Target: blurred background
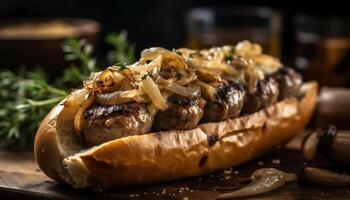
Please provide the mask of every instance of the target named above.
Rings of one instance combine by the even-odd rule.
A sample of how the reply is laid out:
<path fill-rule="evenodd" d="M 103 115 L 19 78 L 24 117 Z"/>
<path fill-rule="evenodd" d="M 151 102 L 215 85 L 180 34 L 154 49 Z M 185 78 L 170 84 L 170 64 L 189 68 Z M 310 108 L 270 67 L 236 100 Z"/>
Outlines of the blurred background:
<path fill-rule="evenodd" d="M 319 105 L 316 112 L 316 125 L 321 127 L 325 124 L 334 124 L 344 128 L 350 128 L 349 118 L 350 108 L 350 90 L 343 88 L 350 87 L 350 13 L 345 1 L 336 0 L 330 1 L 306 1 L 296 0 L 292 2 L 247 0 L 230 1 L 188 0 L 150 0 L 146 1 L 128 0 L 59 0 L 0 0 L 0 100 L 3 104 L 0 108 L 0 142 L 9 140 L 18 142 L 24 146 L 32 143 L 37 126 L 49 110 L 66 96 L 72 88 L 79 88 L 90 72 L 97 71 L 116 63 L 131 63 L 137 60 L 141 51 L 146 48 L 154 46 L 161 46 L 169 49 L 183 47 L 198 49 L 219 45 L 233 45 L 237 42 L 245 39 L 260 43 L 266 53 L 280 58 L 285 65 L 295 68 L 303 75 L 305 80 L 317 80 L 321 86 L 338 87 L 331 89 L 323 88 L 320 92 Z"/>
<path fill-rule="evenodd" d="M 340 1 L 335 1 L 323 3 L 319 1 L 294 1 L 289 3 L 284 1 L 267 1 L 263 3 L 255 0 L 231 1 L 161 0 L 138 1 L 134 0 L 122 1 L 102 0 L 62 0 L 58 1 L 36 0 L 0 0 L 0 20 L 7 23 L 14 20 L 35 18 L 35 20 L 51 17 L 68 17 L 92 19 L 100 24 L 100 28 L 92 27 L 98 29 L 77 36 L 87 37 L 97 48 L 97 57 L 102 57 L 109 48 L 103 40 L 107 32 L 127 30 L 129 39 L 136 45 L 136 56 L 142 49 L 152 46 L 162 46 L 170 49 L 185 46 L 192 48 L 201 48 L 215 45 L 228 44 L 233 44 L 239 40 L 248 39 L 262 44 L 266 52 L 281 58 L 285 64 L 295 67 L 304 74 L 307 79 L 318 79 L 322 84 L 336 86 L 349 85 L 348 75 L 350 59 L 350 34 L 349 13 L 346 5 Z M 29 48 L 33 51 L 22 50 L 16 47 L 17 56 L 9 53 L 12 47 L 5 43 L 0 30 L 1 57 L 0 62 L 1 68 L 13 68 L 20 64 L 27 65 L 33 65 L 37 62 L 29 59 L 28 63 L 20 63 L 19 54 L 29 55 L 40 48 L 34 45 Z M 40 52 L 41 60 L 48 59 L 43 65 L 65 65 L 52 57 L 63 57 L 57 50 Z M 52 44 L 48 44 L 49 48 L 54 48 Z M 43 56 L 50 53 L 51 55 Z"/>

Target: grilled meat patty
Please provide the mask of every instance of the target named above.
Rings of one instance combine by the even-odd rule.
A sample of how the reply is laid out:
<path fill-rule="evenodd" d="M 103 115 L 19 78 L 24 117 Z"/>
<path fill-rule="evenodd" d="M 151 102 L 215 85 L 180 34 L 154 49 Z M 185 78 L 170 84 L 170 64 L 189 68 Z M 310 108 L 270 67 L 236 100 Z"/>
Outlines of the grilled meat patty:
<path fill-rule="evenodd" d="M 287 67 L 283 67 L 273 75 L 273 77 L 277 82 L 279 86 L 279 95 L 278 100 L 283 100 L 284 98 L 296 96 L 298 95 L 300 88 L 302 84 L 302 77 L 298 72 L 291 68 Z"/>
<path fill-rule="evenodd" d="M 218 87 L 215 96 L 215 101 L 207 100 L 207 102 L 202 120 L 202 122 L 215 122 L 224 120 L 229 118 L 238 117 L 241 112 L 244 100 L 244 95 L 245 93 L 243 88 L 240 84 L 234 83 L 229 83 Z"/>
<path fill-rule="evenodd" d="M 152 129 L 154 131 L 178 130 L 194 129 L 202 117 L 204 109 L 205 104 L 205 100 L 199 97 L 195 97 L 191 98 L 178 95 L 172 95 L 168 100 L 168 105 L 169 105 L 168 109 L 164 111 L 160 111 L 156 114 Z"/>
<path fill-rule="evenodd" d="M 244 113 L 253 113 L 271 105 L 277 102 L 279 94 L 279 88 L 278 84 L 273 77 L 269 76 L 268 76 L 263 80 L 259 80 L 256 87 L 256 91 L 254 93 L 245 95 L 243 108 L 242 111 Z"/>
<path fill-rule="evenodd" d="M 83 125 L 82 134 L 86 141 L 90 145 L 97 145 L 109 141 L 123 137 L 133 135 L 145 134 L 149 132 L 151 128 L 153 119 L 147 111 L 145 104 L 135 103 L 124 103 L 126 104 L 113 105 L 109 106 L 101 105 L 94 105 L 86 110 L 84 114 L 83 121 Z"/>

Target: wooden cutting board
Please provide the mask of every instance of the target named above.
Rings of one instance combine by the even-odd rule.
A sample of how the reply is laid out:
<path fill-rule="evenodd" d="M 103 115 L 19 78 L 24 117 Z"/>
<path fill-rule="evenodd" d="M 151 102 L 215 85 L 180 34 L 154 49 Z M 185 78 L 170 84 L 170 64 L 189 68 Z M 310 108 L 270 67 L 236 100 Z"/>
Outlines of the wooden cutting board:
<path fill-rule="evenodd" d="M 248 182 L 249 175 L 256 169 L 263 167 L 273 167 L 281 169 L 287 172 L 299 173 L 305 161 L 302 157 L 296 150 L 286 149 L 280 149 L 264 157 L 241 166 L 220 172 L 214 174 L 183 180 L 136 188 L 107 191 L 76 190 L 65 184 L 58 184 L 44 175 L 38 167 L 34 159 L 32 152 L 15 152 L 0 150 L 0 199 L 83 199 L 181 199 L 216 199 L 220 193 L 228 192 L 241 187 Z M 350 199 L 350 187 L 344 188 L 319 188 L 315 187 L 301 188 L 295 183 L 291 183 L 281 188 L 266 194 L 252 197 L 247 199 L 262 200 L 281 199 L 330 200 L 335 200 Z"/>

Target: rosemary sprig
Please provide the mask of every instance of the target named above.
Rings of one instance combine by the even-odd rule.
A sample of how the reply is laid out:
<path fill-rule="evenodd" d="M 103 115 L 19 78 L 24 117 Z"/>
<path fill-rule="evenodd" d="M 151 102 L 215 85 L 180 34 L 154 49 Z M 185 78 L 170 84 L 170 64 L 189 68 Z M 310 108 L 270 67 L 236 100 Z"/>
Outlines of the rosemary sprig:
<path fill-rule="evenodd" d="M 75 61 L 80 65 L 78 66 L 75 64 L 71 64 L 71 66 L 63 71 L 63 77 L 57 78 L 56 85 L 66 88 L 73 87 L 77 87 L 81 86 L 81 80 L 85 80 L 89 77 L 90 73 L 99 70 L 96 65 L 96 60 L 93 56 L 94 47 L 84 39 L 79 40 L 73 38 L 65 41 L 65 42 L 62 48 L 65 53 L 66 53 L 65 58 L 68 61 Z"/>
<path fill-rule="evenodd" d="M 128 33 L 126 31 L 122 31 L 118 34 L 119 33 L 114 33 L 107 35 L 106 40 L 107 43 L 113 47 L 113 48 L 114 49 L 107 53 L 107 60 L 108 60 L 110 64 L 117 63 L 131 63 L 135 61 L 135 45 L 128 42 L 127 37 Z"/>
<path fill-rule="evenodd" d="M 99 70 L 96 65 L 96 60 L 93 56 L 93 46 L 84 40 L 70 39 L 64 43 L 63 50 L 66 54 L 65 59 L 72 61 L 77 64 L 72 64 L 69 68 L 65 69 L 62 77 L 57 77 L 55 81 L 49 83 L 44 72 L 40 70 L 31 71 L 23 69 L 15 73 L 8 70 L 0 70 L 0 99 L 1 103 L 0 110 L 0 146 L 5 144 L 13 148 L 29 147 L 33 144 L 35 134 L 39 124 L 45 116 L 52 108 L 55 105 L 66 97 L 71 89 L 81 86 L 82 80 L 86 80 L 91 72 Z M 121 32 L 121 34 L 111 34 L 107 36 L 107 40 L 114 48 L 108 54 L 112 61 L 111 63 L 124 63 L 134 61 L 134 45 L 129 44 L 126 37 L 126 32 Z M 120 66 L 126 69 L 126 63 Z"/>
<path fill-rule="evenodd" d="M 23 147 L 32 143 L 35 131 L 41 121 L 50 109 L 67 95 L 66 91 L 48 85 L 46 80 L 41 71 L 36 71 L 33 72 L 21 70 L 18 74 L 8 71 L 0 71 L 0 97 L 2 104 L 0 108 L 0 139 L 6 139 L 7 143 L 16 143 L 16 147 Z"/>

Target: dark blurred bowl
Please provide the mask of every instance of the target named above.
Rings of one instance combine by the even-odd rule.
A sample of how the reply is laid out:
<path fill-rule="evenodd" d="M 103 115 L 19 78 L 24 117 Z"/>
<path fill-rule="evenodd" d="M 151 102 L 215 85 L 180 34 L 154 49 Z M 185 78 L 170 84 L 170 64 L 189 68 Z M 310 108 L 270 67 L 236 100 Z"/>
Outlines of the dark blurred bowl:
<path fill-rule="evenodd" d="M 334 125 L 341 129 L 350 129 L 350 89 L 346 88 L 327 87 L 323 87 L 320 91 L 317 108 L 315 114 L 315 122 L 317 127 L 326 127 L 329 125 Z"/>
<path fill-rule="evenodd" d="M 8 68 L 15 69 L 21 66 L 32 67 L 41 66 L 46 70 L 52 72 L 58 72 L 69 64 L 64 59 L 64 54 L 62 50 L 62 46 L 65 40 L 72 37 L 77 38 L 85 38 L 90 43 L 95 46 L 98 40 L 98 35 L 100 31 L 100 24 L 97 22 L 92 20 L 75 18 L 46 18 L 42 19 L 22 19 L 0 22 L 0 68 Z"/>

